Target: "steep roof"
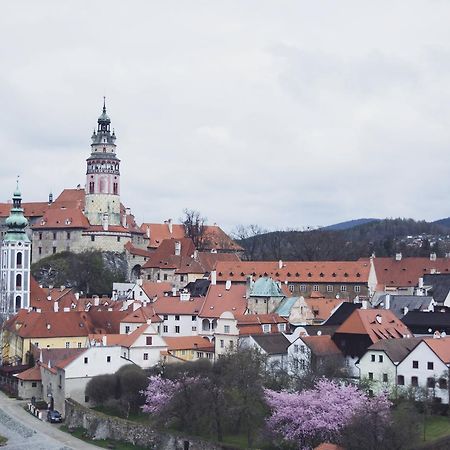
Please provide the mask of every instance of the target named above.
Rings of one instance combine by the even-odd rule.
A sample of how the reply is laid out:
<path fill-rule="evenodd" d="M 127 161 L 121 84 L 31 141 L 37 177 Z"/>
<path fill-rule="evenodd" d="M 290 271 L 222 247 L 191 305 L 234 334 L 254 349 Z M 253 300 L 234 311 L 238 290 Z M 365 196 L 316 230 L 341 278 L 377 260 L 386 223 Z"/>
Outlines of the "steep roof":
<path fill-rule="evenodd" d="M 434 260 L 424 257 L 408 257 L 397 260 L 394 258 L 377 258 L 373 259 L 375 269 L 378 283 L 382 288 L 387 287 L 408 287 L 417 286 L 419 278 L 423 277 L 428 274 L 435 273 L 448 273 L 450 270 L 450 259 L 446 258 L 437 258 Z"/>
<path fill-rule="evenodd" d="M 323 298 L 319 299 L 310 298 L 306 298 L 305 302 L 312 312 L 315 320 L 324 322 L 332 315 L 330 314 L 344 302 L 340 299 L 327 299 Z"/>
<path fill-rule="evenodd" d="M 328 356 L 333 356 L 342 355 L 342 353 L 331 338 L 331 335 L 318 335 L 314 336 L 304 336 L 300 338 L 316 357 L 317 356 L 321 357 Z"/>
<path fill-rule="evenodd" d="M 135 255 L 140 256 L 145 258 L 149 258 L 151 256 L 151 252 L 147 250 L 136 247 L 129 241 L 124 245 L 124 249 L 128 251 L 131 255 Z"/>
<path fill-rule="evenodd" d="M 22 202 L 21 205 L 24 210 L 24 216 L 28 218 L 42 217 L 49 206 L 48 202 Z M 7 217 L 10 215 L 10 211 L 13 203 L 0 203 L 0 217 Z"/>
<path fill-rule="evenodd" d="M 450 276 L 449 272 L 444 274 L 428 274 L 423 276 L 424 285 L 428 286 L 432 286 L 431 293 L 435 301 L 442 304 L 448 296 L 450 289 Z"/>
<path fill-rule="evenodd" d="M 279 333 L 273 333 L 271 334 L 262 334 L 250 335 L 254 340 L 268 355 L 279 354 L 287 354 L 287 349 L 291 343 L 283 334 Z"/>
<path fill-rule="evenodd" d="M 227 280 L 244 282 L 249 274 L 255 279 L 262 277 L 270 277 L 275 280 L 284 281 L 312 283 L 312 282 L 329 283 L 354 283 L 367 284 L 370 270 L 370 263 L 368 259 L 356 261 L 328 261 L 320 262 L 290 261 L 282 262 L 280 269 L 278 261 L 244 261 L 232 263 L 218 261 L 216 265 L 217 276 L 217 280 L 223 282 Z"/>
<path fill-rule="evenodd" d="M 367 335 L 373 343 L 381 339 L 401 338 L 412 334 L 408 327 L 394 315 L 391 311 L 387 310 L 359 309 L 354 311 L 342 325 L 337 329 L 336 334 L 348 334 Z"/>
<path fill-rule="evenodd" d="M 399 318 L 403 317 L 408 311 L 421 311 L 429 309 L 433 302 L 433 297 L 428 296 L 400 295 L 390 295 L 389 300 L 389 309 Z M 387 305 L 386 300 L 386 294 L 382 295 L 378 298 L 376 306 L 381 306 L 382 303 L 385 309 Z"/>
<path fill-rule="evenodd" d="M 37 364 L 36 366 L 30 368 L 26 370 L 15 375 L 17 378 L 23 381 L 41 381 L 41 373 L 40 368 Z"/>
<path fill-rule="evenodd" d="M 52 205 L 63 206 L 67 208 L 73 208 L 84 209 L 85 203 L 85 193 L 84 189 L 79 188 L 77 189 L 64 189 L 60 194 L 55 200 Z"/>
<path fill-rule="evenodd" d="M 270 277 L 262 277 L 254 282 L 250 290 L 250 297 L 284 297 L 284 295 L 279 284 Z"/>
<path fill-rule="evenodd" d="M 144 281 L 141 287 L 147 296 L 151 299 L 164 297 L 166 292 L 170 292 L 172 289 L 172 284 L 168 282 L 156 282 Z"/>
<path fill-rule="evenodd" d="M 165 239 L 181 239 L 185 237 L 185 228 L 183 224 L 155 223 L 142 223 L 141 228 L 142 232 L 147 233 L 148 229 L 150 232 L 149 248 L 158 248 Z M 205 245 L 208 250 L 214 249 L 220 251 L 240 251 L 244 249 L 233 241 L 220 227 L 216 225 L 210 226 L 206 225 L 204 234 L 205 236 Z"/>
<path fill-rule="evenodd" d="M 108 346 L 115 345 L 119 345 L 128 348 L 132 346 L 141 335 L 147 332 L 147 334 L 156 334 L 155 332 L 149 333 L 151 329 L 149 324 L 144 323 L 132 332 L 128 334 L 110 334 L 106 335 L 106 341 Z"/>
<path fill-rule="evenodd" d="M 436 339 L 430 338 L 432 339 L 425 339 L 426 344 L 434 351 L 445 364 L 450 364 L 450 337 L 443 337 Z"/>
<path fill-rule="evenodd" d="M 409 311 L 402 319 L 402 322 L 411 329 L 414 333 L 428 333 L 431 328 L 430 334 L 437 330 L 438 331 L 445 331 L 447 334 L 450 330 L 450 312 L 435 312 Z"/>
<path fill-rule="evenodd" d="M 148 261 L 144 264 L 143 268 L 177 269 L 182 266 L 182 259 L 191 258 L 195 251 L 195 247 L 193 241 L 188 238 L 182 238 L 180 239 L 164 239 L 159 246 L 151 255 Z M 176 255 L 175 249 L 178 244 L 180 245 L 180 254 Z"/>
<path fill-rule="evenodd" d="M 74 208 L 58 207 L 58 205 L 54 203 L 45 213 L 42 219 L 31 226 L 33 230 L 62 228 L 67 229 L 85 229 L 89 227 L 89 222 L 83 213 L 79 208 Z"/>
<path fill-rule="evenodd" d="M 361 304 L 359 303 L 346 302 L 342 302 L 329 318 L 324 322 L 324 325 L 329 326 L 339 326 L 352 314 L 354 310 L 361 308 Z"/>
<path fill-rule="evenodd" d="M 128 313 L 120 322 L 127 323 L 146 323 L 149 319 L 153 323 L 163 322 L 161 318 L 155 311 L 154 304 L 140 307 L 134 311 Z"/>
<path fill-rule="evenodd" d="M 206 297 L 205 301 L 199 315 L 200 317 L 219 318 L 222 313 L 226 311 L 232 312 L 235 316 L 240 314 L 244 314 L 247 308 L 246 291 L 246 287 L 242 285 L 233 285 L 227 290 L 225 285 L 210 285 Z"/>
<path fill-rule="evenodd" d="M 397 363 L 402 361 L 423 339 L 419 337 L 408 337 L 410 338 L 398 339 L 393 339 L 381 340 L 370 346 L 367 350 L 383 351 L 387 354 L 393 363 Z"/>
<path fill-rule="evenodd" d="M 192 298 L 189 300 L 182 301 L 179 297 L 174 297 L 168 296 L 158 298 L 152 305 L 157 314 L 161 315 L 165 314 L 188 315 L 198 315 L 202 308 L 205 301 L 205 298 L 200 297 L 196 298 Z"/>

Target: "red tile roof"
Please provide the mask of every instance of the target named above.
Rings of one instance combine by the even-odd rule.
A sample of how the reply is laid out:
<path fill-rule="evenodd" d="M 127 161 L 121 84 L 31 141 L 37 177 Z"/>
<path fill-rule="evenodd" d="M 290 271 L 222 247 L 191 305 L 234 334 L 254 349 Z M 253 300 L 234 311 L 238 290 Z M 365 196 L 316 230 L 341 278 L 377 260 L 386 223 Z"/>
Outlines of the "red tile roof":
<path fill-rule="evenodd" d="M 37 364 L 36 366 L 30 368 L 16 375 L 17 378 L 23 381 L 41 381 L 41 373 L 40 368 Z"/>
<path fill-rule="evenodd" d="M 46 202 L 22 202 L 22 208 L 24 209 L 24 213 L 25 217 L 29 218 L 42 217 L 50 205 Z M 10 211 L 13 203 L 0 203 L 0 217 L 7 217 L 10 215 Z"/>
<path fill-rule="evenodd" d="M 132 312 L 130 312 L 120 321 L 123 323 L 146 323 L 148 319 L 153 323 L 163 322 L 162 321 L 161 317 L 157 314 L 153 305 L 148 306 L 143 306 L 139 308 Z"/>
<path fill-rule="evenodd" d="M 430 338 L 424 339 L 426 343 L 438 356 L 445 364 L 450 364 L 450 336 L 448 337 L 434 338 Z"/>
<path fill-rule="evenodd" d="M 183 224 L 171 224 L 172 233 L 171 234 L 168 222 L 163 224 L 151 223 L 143 223 L 141 226 L 141 230 L 145 233 L 147 233 L 147 229 L 150 229 L 150 237 L 149 248 L 157 248 L 166 239 L 181 239 L 185 237 L 185 229 Z M 244 249 L 233 241 L 219 226 L 214 225 L 212 226 L 206 226 L 204 236 L 205 234 L 206 247 L 208 250 L 215 249 L 219 251 L 240 251 Z"/>
<path fill-rule="evenodd" d="M 379 288 L 384 290 L 387 287 L 406 287 L 417 286 L 419 278 L 427 274 L 438 273 L 450 273 L 450 259 L 446 258 L 438 258 L 435 260 L 430 260 L 430 258 L 420 257 L 406 257 L 398 261 L 394 258 L 380 258 L 376 257 L 373 260 Z"/>
<path fill-rule="evenodd" d="M 149 258 L 151 256 L 151 252 L 148 251 L 137 247 L 134 247 L 130 240 L 129 242 L 128 242 L 124 245 L 124 249 L 128 251 L 131 255 L 135 255 Z"/>
<path fill-rule="evenodd" d="M 79 208 L 64 208 L 59 207 L 54 203 L 46 212 L 41 220 L 36 223 L 31 227 L 33 230 L 61 228 L 80 229 L 85 229 L 89 227 L 89 223 L 87 219 Z"/>
<path fill-rule="evenodd" d="M 334 356 L 343 355 L 339 349 L 329 335 L 318 335 L 316 336 L 302 336 L 301 339 L 310 349 L 313 354 L 320 357 L 329 356 Z"/>
<path fill-rule="evenodd" d="M 76 208 L 81 210 L 84 209 L 85 203 L 85 193 L 84 189 L 64 189 L 61 193 L 55 200 L 52 205 L 57 205 L 58 207 L 63 206 L 67 208 Z"/>
<path fill-rule="evenodd" d="M 151 327 L 150 330 L 148 324 L 145 323 L 129 334 L 115 334 L 111 335 L 111 334 L 106 335 L 107 345 L 111 346 L 112 345 L 119 345 L 128 348 L 132 346 L 141 335 L 147 332 L 147 334 L 156 334 L 155 332 L 151 332 Z"/>
<path fill-rule="evenodd" d="M 218 261 L 216 265 L 217 277 L 217 281 L 223 282 L 229 280 L 242 282 L 246 281 L 247 275 L 252 275 L 254 279 L 265 276 L 269 276 L 273 279 L 279 281 L 303 282 L 340 283 L 368 283 L 370 268 L 370 263 L 369 259 L 361 260 L 357 261 L 333 261 L 315 262 L 289 261 L 283 262 L 280 269 L 278 261 L 256 261 L 226 262 Z"/>
<path fill-rule="evenodd" d="M 306 298 L 305 301 L 308 306 L 312 312 L 315 320 L 319 320 L 324 321 L 328 319 L 331 315 L 334 310 L 343 302 L 341 299 L 336 299 L 314 298 Z"/>
<path fill-rule="evenodd" d="M 382 339 L 401 338 L 408 335 L 412 336 L 411 332 L 404 323 L 395 316 L 390 310 L 372 309 L 357 309 L 352 313 L 336 331 L 336 333 L 361 334 L 367 334 L 373 343 Z"/>
<path fill-rule="evenodd" d="M 234 316 L 244 314 L 247 308 L 246 291 L 246 287 L 243 285 L 232 284 L 229 290 L 227 290 L 225 285 L 211 285 L 209 286 L 205 301 L 199 315 L 200 317 L 217 318 L 224 312 L 227 311 L 232 312 Z"/>
<path fill-rule="evenodd" d="M 170 314 L 183 315 L 198 315 L 200 312 L 205 302 L 205 298 L 192 298 L 187 301 L 183 301 L 176 297 L 167 296 L 158 298 L 152 305 L 158 315 Z"/>
<path fill-rule="evenodd" d="M 168 351 L 181 350 L 189 350 L 210 351 L 214 351 L 214 343 L 211 342 L 206 338 L 199 336 L 186 336 L 182 337 L 163 337 L 168 347 Z"/>
<path fill-rule="evenodd" d="M 197 265 L 197 263 L 191 258 L 195 251 L 195 247 L 191 239 L 187 238 L 180 239 L 166 239 L 161 244 L 152 254 L 148 261 L 144 264 L 143 268 L 177 269 L 181 267 L 184 261 L 188 259 Z M 180 255 L 175 255 L 175 245 L 177 242 L 181 244 Z"/>
<path fill-rule="evenodd" d="M 153 282 L 147 281 L 143 283 L 141 288 L 150 299 L 161 298 L 165 296 L 165 292 L 171 292 L 172 288 L 172 284 L 168 282 Z"/>

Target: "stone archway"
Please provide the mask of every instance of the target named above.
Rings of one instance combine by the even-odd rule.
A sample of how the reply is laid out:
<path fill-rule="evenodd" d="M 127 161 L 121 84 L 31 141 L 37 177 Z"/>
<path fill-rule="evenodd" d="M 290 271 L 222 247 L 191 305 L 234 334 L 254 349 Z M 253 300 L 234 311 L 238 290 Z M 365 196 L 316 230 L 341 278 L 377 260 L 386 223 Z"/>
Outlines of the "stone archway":
<path fill-rule="evenodd" d="M 130 281 L 134 282 L 135 281 L 140 278 L 141 274 L 141 270 L 142 268 L 140 264 L 137 264 L 132 268 L 130 276 Z"/>

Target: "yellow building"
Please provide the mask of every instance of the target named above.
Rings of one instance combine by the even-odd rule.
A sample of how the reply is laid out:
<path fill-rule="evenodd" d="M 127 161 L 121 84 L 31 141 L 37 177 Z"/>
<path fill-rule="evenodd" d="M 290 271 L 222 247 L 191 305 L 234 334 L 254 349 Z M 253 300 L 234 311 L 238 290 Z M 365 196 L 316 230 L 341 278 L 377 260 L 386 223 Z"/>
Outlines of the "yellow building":
<path fill-rule="evenodd" d="M 214 360 L 214 344 L 212 343 L 206 338 L 199 336 L 187 336 L 183 337 L 165 337 L 164 339 L 167 345 L 167 351 L 162 358 L 164 362 L 170 363 L 175 362 L 192 361 L 202 359 Z"/>

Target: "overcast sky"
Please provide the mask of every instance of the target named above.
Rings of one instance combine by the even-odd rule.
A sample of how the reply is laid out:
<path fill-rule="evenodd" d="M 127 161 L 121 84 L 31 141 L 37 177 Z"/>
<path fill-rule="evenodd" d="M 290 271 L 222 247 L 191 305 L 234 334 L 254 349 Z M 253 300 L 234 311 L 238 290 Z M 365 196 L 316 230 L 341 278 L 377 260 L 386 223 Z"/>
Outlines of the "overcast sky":
<path fill-rule="evenodd" d="M 431 220 L 450 216 L 450 2 L 446 0 L 233 1 L 41 1 L 3 2 L 0 18 L 0 202 L 10 199 L 16 175 L 20 174 L 24 201 L 42 201 L 66 188 L 85 183 L 85 161 L 90 151 L 90 137 L 101 110 L 103 94 L 117 135 L 118 156 L 121 160 L 121 200 L 133 210 L 138 222 L 181 218 L 183 208 L 196 209 L 229 232 L 237 224 L 256 223 L 271 230 L 329 224 L 360 217 L 410 217 Z"/>

